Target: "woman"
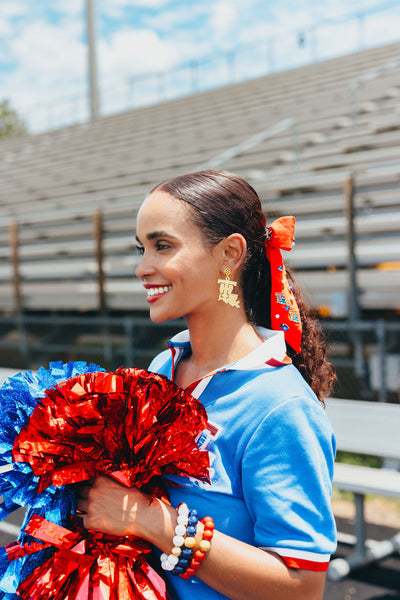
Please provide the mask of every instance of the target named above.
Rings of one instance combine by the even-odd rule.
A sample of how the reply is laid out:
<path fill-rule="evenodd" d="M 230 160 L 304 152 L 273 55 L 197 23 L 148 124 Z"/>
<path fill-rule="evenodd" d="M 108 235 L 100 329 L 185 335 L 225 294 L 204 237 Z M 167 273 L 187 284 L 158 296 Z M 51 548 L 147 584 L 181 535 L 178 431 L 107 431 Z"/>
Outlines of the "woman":
<path fill-rule="evenodd" d="M 140 208 L 137 218 L 138 249 L 142 257 L 136 272 L 147 291 L 151 319 L 156 323 L 184 316 L 188 330 L 177 335 L 150 366 L 150 370 L 164 374 L 199 398 L 207 410 L 211 428 L 198 442 L 211 453 L 211 485 L 184 480 L 184 487 L 170 487 L 171 506 L 150 499 L 134 488 L 128 491 L 109 479 L 98 478 L 77 505 L 85 513 L 84 526 L 122 535 L 137 535 L 150 541 L 163 553 L 161 561 L 177 598 L 207 600 L 226 598 L 237 600 L 322 599 L 329 556 L 335 549 L 335 528 L 330 506 L 331 484 L 335 447 L 332 431 L 323 408 L 323 395 L 328 392 L 334 379 L 332 367 L 326 362 L 319 329 L 286 276 L 285 268 L 281 263 L 280 247 L 290 249 L 294 219 L 287 218 L 268 229 L 256 191 L 241 178 L 228 172 L 204 171 L 165 181 L 153 189 Z M 199 517 L 212 517 L 203 523 L 191 512 L 194 530 L 189 531 L 186 506 L 197 511 Z M 196 539 L 194 548 L 185 549 L 185 535 Z"/>

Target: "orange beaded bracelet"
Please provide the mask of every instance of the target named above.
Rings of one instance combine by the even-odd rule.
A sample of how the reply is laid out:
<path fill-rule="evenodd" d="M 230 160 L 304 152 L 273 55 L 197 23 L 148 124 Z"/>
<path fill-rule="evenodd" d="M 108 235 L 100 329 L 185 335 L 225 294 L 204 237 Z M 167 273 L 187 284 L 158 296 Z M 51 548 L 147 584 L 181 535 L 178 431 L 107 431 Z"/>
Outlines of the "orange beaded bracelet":
<path fill-rule="evenodd" d="M 211 541 L 213 537 L 215 527 L 213 519 L 210 517 L 205 517 L 199 521 L 204 525 L 204 529 L 202 534 L 202 538 L 200 542 L 197 550 L 195 550 L 194 555 L 189 565 L 186 569 L 184 573 L 180 574 L 180 577 L 187 579 L 193 576 L 210 550 L 211 546 Z"/>

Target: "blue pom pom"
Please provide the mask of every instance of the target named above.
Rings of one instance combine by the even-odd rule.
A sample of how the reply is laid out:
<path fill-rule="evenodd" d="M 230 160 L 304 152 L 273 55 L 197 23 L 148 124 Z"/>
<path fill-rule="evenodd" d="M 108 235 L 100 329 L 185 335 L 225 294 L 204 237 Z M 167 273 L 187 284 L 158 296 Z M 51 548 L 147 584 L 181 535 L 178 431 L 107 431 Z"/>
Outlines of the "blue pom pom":
<path fill-rule="evenodd" d="M 32 537 L 23 531 L 33 514 L 37 514 L 61 526 L 68 526 L 70 515 L 75 512 L 76 496 L 71 486 L 56 487 L 52 486 L 37 495 L 38 478 L 34 476 L 29 463 L 13 463 L 12 452 L 15 439 L 21 430 L 27 423 L 35 407 L 48 389 L 74 376 L 105 370 L 94 364 L 77 361 L 64 364 L 60 361 L 50 363 L 49 370 L 41 366 L 35 375 L 30 371 L 20 373 L 8 379 L 0 389 L 0 494 L 4 500 L 0 504 L 0 521 L 22 505 L 27 509 L 18 540 L 22 544 L 32 541 Z M 10 562 L 4 548 L 0 548 L 0 600 L 20 600 L 15 592 L 22 581 L 38 566 L 50 557 L 54 550 L 46 549 Z"/>

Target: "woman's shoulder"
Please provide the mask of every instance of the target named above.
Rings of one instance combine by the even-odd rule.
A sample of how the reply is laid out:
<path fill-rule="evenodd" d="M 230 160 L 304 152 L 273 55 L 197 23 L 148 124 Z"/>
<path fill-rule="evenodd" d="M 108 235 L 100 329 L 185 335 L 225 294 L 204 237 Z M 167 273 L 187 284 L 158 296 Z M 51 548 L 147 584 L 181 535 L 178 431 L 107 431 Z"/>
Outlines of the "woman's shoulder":
<path fill-rule="evenodd" d="M 319 403 L 314 393 L 297 368 L 292 363 L 277 367 L 265 372 L 262 380 L 266 386 L 268 380 L 268 394 L 276 396 L 283 400 L 294 396 L 295 397 L 299 396 L 308 398 L 311 400 L 315 400 Z"/>
<path fill-rule="evenodd" d="M 246 396 L 250 394 L 258 403 L 273 406 L 281 404 L 293 398 L 303 398 L 319 405 L 320 403 L 311 388 L 293 364 L 285 364 L 285 365 L 270 367 L 266 365 L 262 368 L 258 368 L 246 371 L 231 371 L 231 375 L 226 374 L 227 377 L 232 377 L 231 384 L 232 388 L 236 387 L 238 393 Z"/>
<path fill-rule="evenodd" d="M 324 407 L 294 365 L 288 364 L 279 367 L 261 368 L 244 371 L 234 370 L 222 373 L 214 379 L 209 388 L 205 390 L 204 402 L 207 407 L 214 411 L 225 411 L 239 423 L 247 423 L 256 429 L 260 423 L 265 422 L 266 426 L 273 424 L 281 427 L 283 422 L 297 421 L 300 413 L 313 422 L 320 421 L 325 423 L 326 417 Z"/>
<path fill-rule="evenodd" d="M 254 379 L 249 381 L 243 390 L 243 404 L 246 408 L 246 421 L 250 421 L 253 425 L 254 429 L 252 437 L 258 443 L 265 439 L 273 440 L 277 436 L 282 436 L 295 447 L 298 439 L 307 440 L 312 446 L 317 438 L 323 446 L 327 448 L 327 452 L 331 452 L 334 436 L 331 424 L 323 405 L 316 396 L 313 391 L 298 371 L 293 365 L 287 365 L 257 375 Z M 246 387 L 248 394 L 246 398 Z"/>

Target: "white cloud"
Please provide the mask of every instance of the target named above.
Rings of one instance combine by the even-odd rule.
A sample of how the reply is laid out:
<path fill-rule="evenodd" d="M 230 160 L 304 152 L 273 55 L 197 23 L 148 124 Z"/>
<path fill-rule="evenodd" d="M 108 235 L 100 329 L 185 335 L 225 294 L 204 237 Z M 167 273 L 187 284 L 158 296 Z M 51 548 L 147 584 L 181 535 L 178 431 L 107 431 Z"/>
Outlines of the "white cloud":
<path fill-rule="evenodd" d="M 86 74 L 86 47 L 78 38 L 78 29 L 74 25 L 69 29 L 64 26 L 58 26 L 43 22 L 35 22 L 23 29 L 10 45 L 10 50 L 19 67 L 5 77 L 5 95 L 22 114 L 28 114 L 33 119 L 54 101 L 59 102 L 61 98 L 67 98 L 77 94 L 81 94 L 84 89 Z"/>
<path fill-rule="evenodd" d="M 220 42 L 229 41 L 232 46 L 232 42 L 231 33 L 236 24 L 238 17 L 238 12 L 236 7 L 230 2 L 223 0 L 216 3 L 212 6 L 209 22 L 212 32 L 216 39 Z"/>
<path fill-rule="evenodd" d="M 180 6 L 182 5 L 168 7 L 164 10 L 148 15 L 144 16 L 143 21 L 149 28 L 168 33 L 169 32 L 171 36 L 180 35 L 183 29 L 187 35 L 195 35 L 197 31 L 193 31 L 193 24 L 203 17 L 208 16 L 209 12 L 208 8 L 202 3 L 199 4 L 195 3 L 187 6 Z"/>
<path fill-rule="evenodd" d="M 134 6 L 146 8 L 159 8 L 164 6 L 170 3 L 172 1 L 170 0 L 118 0 L 121 4 L 125 3 L 128 6 Z"/>
<path fill-rule="evenodd" d="M 109 41 L 100 40 L 98 48 L 99 63 L 103 77 L 110 78 L 122 77 L 124 78 L 143 73 L 164 71 L 163 70 L 169 69 L 173 62 L 173 52 L 168 42 L 163 42 L 157 34 L 153 31 L 145 29 L 137 29 L 134 28 L 121 30 L 114 34 Z"/>
<path fill-rule="evenodd" d="M 171 0 L 100 0 L 98 10 L 104 16 L 108 16 L 114 18 L 119 18 L 123 16 L 125 9 L 137 7 L 140 8 L 154 8 L 152 9 L 160 8 L 168 4 Z"/>
<path fill-rule="evenodd" d="M 13 17 L 26 15 L 29 10 L 29 4 L 27 0 L 3 0 L 0 4 L 0 17 L 11 18 Z"/>
<path fill-rule="evenodd" d="M 5 37 L 9 37 L 13 32 L 12 26 L 8 20 L 1 16 L 0 17 L 0 37 L 4 40 Z M 5 54 L 4 49 L 3 47 L 3 54 Z M 0 57 L 1 55 L 1 49 L 0 51 Z"/>
<path fill-rule="evenodd" d="M 347 14 L 371 10 L 373 14 L 365 19 L 365 44 L 376 45 L 399 39 L 400 23 L 400 6 L 377 14 L 373 9 L 380 4 L 377 0 L 353 0 L 350 8 L 347 0 L 287 0 L 283 2 L 260 0 L 95 0 L 98 29 L 98 64 L 102 97 L 113 95 L 119 98 L 119 104 L 109 102 L 115 110 L 126 110 L 130 88 L 127 82 L 133 77 L 153 72 L 152 84 L 134 84 L 134 90 L 141 88 L 139 98 L 159 99 L 147 92 L 151 85 L 155 91 L 163 85 L 157 74 L 194 60 L 210 59 L 200 65 L 200 89 L 220 83 L 228 82 L 229 67 L 225 52 L 241 46 L 235 54 L 236 77 L 255 76 L 268 71 L 268 65 L 272 65 L 272 57 L 267 48 L 268 40 L 275 39 L 275 68 L 287 68 L 358 48 L 358 21 L 337 26 L 320 22 L 338 19 Z M 6 96 L 23 113 L 37 111 L 37 105 L 54 104 L 55 109 L 61 109 L 60 98 L 81 95 L 81 104 L 86 105 L 87 50 L 85 40 L 85 0 L 0 0 L 0 60 L 8 67 L 2 71 L 0 62 L 1 99 Z M 194 72 L 182 69 L 168 78 L 166 98 L 186 87 Z M 305 31 L 305 46 L 298 46 L 297 33 Z M 312 27 L 319 22 L 317 38 L 313 38 Z M 16 68 L 10 73 L 10 67 L 14 62 Z"/>
<path fill-rule="evenodd" d="M 390 11 L 389 15 L 384 12 L 365 22 L 363 32 L 366 44 L 372 45 L 376 45 L 398 41 L 400 36 L 400 4 L 395 11 Z"/>
<path fill-rule="evenodd" d="M 42 9 L 52 9 L 60 14 L 69 15 L 80 15 L 85 12 L 86 8 L 86 0 L 45 0 L 45 2 L 41 1 L 41 5 Z"/>
<path fill-rule="evenodd" d="M 19 61 L 20 68 L 27 73 L 31 72 L 33 77 L 39 77 L 62 79 L 64 73 L 73 74 L 74 79 L 81 78 L 83 74 L 82 63 L 84 47 L 83 43 L 76 39 L 76 30 L 67 30 L 63 27 L 41 22 L 34 22 L 12 43 L 15 58 Z"/>
<path fill-rule="evenodd" d="M 12 20 L 16 17 L 21 17 L 25 15 L 27 10 L 26 2 L 18 0 L 4 0 L 0 2 L 0 36 L 1 42 L 0 49 L 0 59 L 10 59 L 7 47 L 7 40 L 16 34 L 16 30 Z"/>

